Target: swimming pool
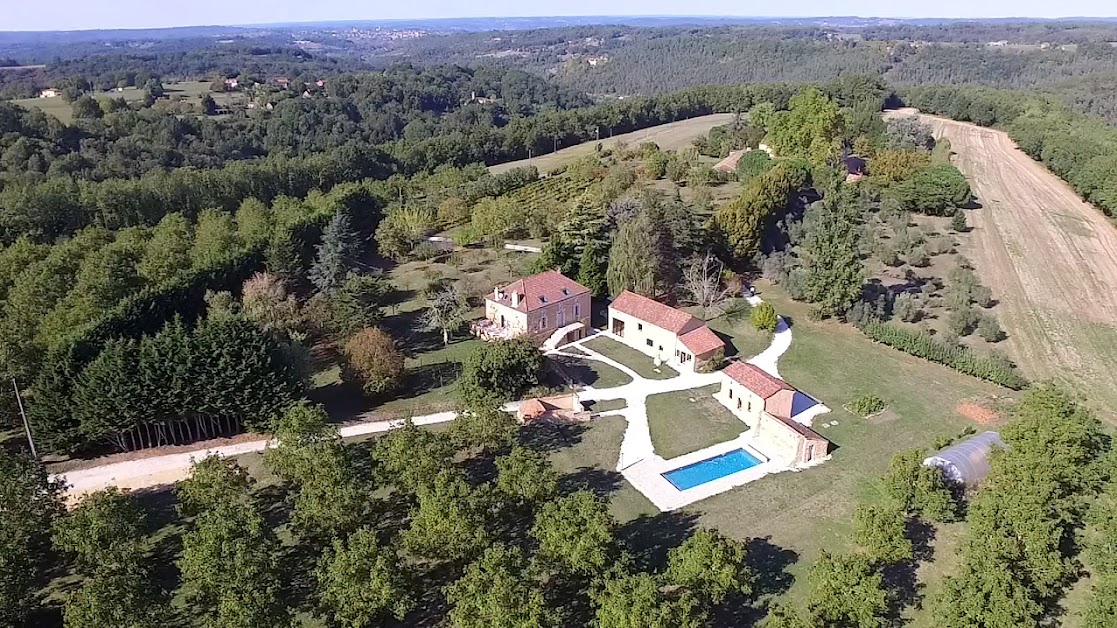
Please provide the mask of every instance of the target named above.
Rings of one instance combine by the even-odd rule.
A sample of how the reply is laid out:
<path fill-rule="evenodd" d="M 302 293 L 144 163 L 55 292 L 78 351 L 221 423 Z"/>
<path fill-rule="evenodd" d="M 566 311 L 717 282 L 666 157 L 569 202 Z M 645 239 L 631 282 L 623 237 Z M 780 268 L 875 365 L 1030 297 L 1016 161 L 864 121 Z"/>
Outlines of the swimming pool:
<path fill-rule="evenodd" d="M 679 490 L 686 490 L 749 468 L 762 464 L 762 461 L 743 449 L 737 449 L 721 455 L 661 474 L 666 479 Z"/>

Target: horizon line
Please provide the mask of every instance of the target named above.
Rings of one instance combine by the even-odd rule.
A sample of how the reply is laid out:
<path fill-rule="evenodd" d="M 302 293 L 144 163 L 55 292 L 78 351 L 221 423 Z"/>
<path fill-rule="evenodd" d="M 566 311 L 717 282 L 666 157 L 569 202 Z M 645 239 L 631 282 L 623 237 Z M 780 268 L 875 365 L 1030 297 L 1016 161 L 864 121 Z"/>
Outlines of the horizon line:
<path fill-rule="evenodd" d="M 1008 16 L 961 17 L 935 16 L 816 15 L 812 16 L 707 14 L 604 14 L 491 16 L 387 18 L 347 18 L 284 22 L 222 24 L 216 23 L 186 24 L 170 26 L 140 26 L 42 30 L 38 29 L 16 30 L 0 30 L 0 34 L 60 34 L 109 32 L 162 31 L 197 28 L 222 28 L 235 29 L 286 28 L 302 26 L 316 26 L 371 23 L 412 23 L 450 21 L 516 20 L 580 19 L 654 19 L 761 20 L 777 21 L 784 20 L 821 20 L 842 19 L 916 21 L 986 22 L 993 21 L 1049 22 L 1068 21 L 1094 22 L 1101 21 L 1117 21 L 1117 14 L 1109 16 L 1089 16 L 1077 15 L 1050 17 Z"/>

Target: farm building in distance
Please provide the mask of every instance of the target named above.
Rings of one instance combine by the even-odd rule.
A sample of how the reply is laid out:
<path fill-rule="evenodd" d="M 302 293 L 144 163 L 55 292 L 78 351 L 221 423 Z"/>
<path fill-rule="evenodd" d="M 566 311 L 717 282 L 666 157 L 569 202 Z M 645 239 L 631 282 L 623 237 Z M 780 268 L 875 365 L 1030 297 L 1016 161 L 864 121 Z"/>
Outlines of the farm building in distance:
<path fill-rule="evenodd" d="M 798 422 L 793 417 L 815 405 L 815 401 L 783 380 L 773 376 L 756 366 L 742 362 L 735 362 L 722 371 L 724 377 L 721 390 L 714 397 L 752 429 L 750 437 L 752 446 L 770 458 L 794 466 L 803 466 L 825 458 L 829 451 L 830 442 L 808 426 Z"/>
<path fill-rule="evenodd" d="M 946 478 L 953 482 L 972 486 L 980 483 L 991 472 L 990 455 L 994 449 L 1008 448 L 997 431 L 987 431 L 934 454 L 924 460 L 923 465 L 940 469 Z"/>
<path fill-rule="evenodd" d="M 623 343 L 673 367 L 692 371 L 724 349 L 724 341 L 700 320 L 686 312 L 626 290 L 609 305 L 609 332 Z"/>

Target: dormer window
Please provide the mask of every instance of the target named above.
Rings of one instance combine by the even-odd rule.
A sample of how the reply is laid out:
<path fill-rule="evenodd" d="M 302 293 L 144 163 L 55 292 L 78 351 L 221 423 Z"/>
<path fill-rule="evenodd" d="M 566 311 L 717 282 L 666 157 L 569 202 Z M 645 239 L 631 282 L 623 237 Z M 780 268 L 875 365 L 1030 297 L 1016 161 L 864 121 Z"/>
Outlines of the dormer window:
<path fill-rule="evenodd" d="M 563 288 L 562 290 L 562 294 L 565 296 L 569 296 L 570 293 L 568 289 L 567 288 Z"/>
<path fill-rule="evenodd" d="M 540 295 L 538 298 L 541 303 L 546 303 L 547 301 L 547 299 L 545 295 Z"/>

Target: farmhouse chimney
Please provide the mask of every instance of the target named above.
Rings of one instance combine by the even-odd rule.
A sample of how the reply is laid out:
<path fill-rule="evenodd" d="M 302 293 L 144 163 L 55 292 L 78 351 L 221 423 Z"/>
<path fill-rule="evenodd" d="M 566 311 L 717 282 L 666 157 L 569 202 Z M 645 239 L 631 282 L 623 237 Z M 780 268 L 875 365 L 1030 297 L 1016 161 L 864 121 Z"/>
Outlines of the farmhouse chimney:
<path fill-rule="evenodd" d="M 520 300 L 520 295 L 516 292 L 512 292 L 512 302 L 511 300 L 512 307 L 517 308 L 519 304 Z"/>
<path fill-rule="evenodd" d="M 493 300 L 495 301 L 499 301 L 500 299 L 500 291 L 499 286 L 494 286 L 493 295 Z"/>

